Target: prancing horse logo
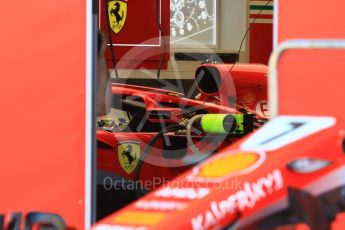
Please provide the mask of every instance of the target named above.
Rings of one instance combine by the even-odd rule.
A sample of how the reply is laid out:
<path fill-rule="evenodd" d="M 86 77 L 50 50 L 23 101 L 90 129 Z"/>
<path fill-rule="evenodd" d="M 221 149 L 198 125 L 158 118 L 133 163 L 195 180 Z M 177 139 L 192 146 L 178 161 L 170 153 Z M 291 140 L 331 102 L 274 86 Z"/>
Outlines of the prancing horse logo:
<path fill-rule="evenodd" d="M 108 8 L 109 20 L 110 26 L 112 29 L 116 34 L 120 32 L 124 25 L 126 20 L 127 14 L 127 1 L 123 0 L 117 0 L 113 1 L 110 1 L 108 4 Z"/>
<path fill-rule="evenodd" d="M 138 164 L 140 156 L 140 144 L 135 142 L 124 142 L 119 144 L 118 149 L 118 158 L 121 166 L 125 172 L 129 174 L 132 173 Z"/>
<path fill-rule="evenodd" d="M 132 154 L 133 149 L 131 145 L 127 145 L 127 150 L 122 152 L 122 157 L 126 157 L 128 161 L 129 165 L 133 165 L 131 164 L 136 160 L 136 156 L 134 155 L 133 157 Z"/>

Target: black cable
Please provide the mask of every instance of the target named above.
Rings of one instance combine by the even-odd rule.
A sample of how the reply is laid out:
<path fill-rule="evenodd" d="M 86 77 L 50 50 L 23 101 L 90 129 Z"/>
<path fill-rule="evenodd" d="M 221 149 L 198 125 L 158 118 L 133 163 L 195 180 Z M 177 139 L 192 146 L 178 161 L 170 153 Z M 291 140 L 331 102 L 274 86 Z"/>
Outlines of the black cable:
<path fill-rule="evenodd" d="M 250 24 L 250 25 L 247 30 L 241 42 L 240 47 L 237 54 L 238 58 L 240 55 L 240 54 L 244 41 L 252 27 L 252 26 L 260 15 L 261 15 L 262 12 L 265 7 L 269 5 L 268 4 L 272 2 L 272 0 L 269 0 L 261 9 L 253 20 Z M 236 63 L 237 62 L 235 62 L 230 69 L 230 73 L 231 71 L 234 67 Z"/>
<path fill-rule="evenodd" d="M 113 48 L 113 42 L 111 33 L 110 20 L 108 9 L 109 5 L 109 0 L 107 0 L 106 3 L 106 8 L 105 6 L 106 13 L 106 17 L 108 32 L 108 39 L 110 44 L 110 48 L 112 61 L 113 68 L 115 72 L 116 79 L 120 78 L 119 77 L 118 72 L 116 66 L 115 52 Z"/>
<path fill-rule="evenodd" d="M 154 144 L 163 134 L 168 132 L 180 130 L 185 130 L 186 128 L 185 126 L 178 124 L 177 125 L 173 125 L 169 126 L 157 133 L 155 137 L 148 143 L 147 144 L 144 150 L 137 166 L 135 170 L 135 173 L 134 182 L 139 182 L 140 171 L 143 163 L 148 155 Z M 137 197 L 139 197 L 143 195 L 142 191 L 140 190 L 138 191 L 137 189 Z"/>
<path fill-rule="evenodd" d="M 162 26 L 160 19 L 160 15 L 159 12 L 161 7 L 160 2 L 160 0 L 156 0 L 156 22 L 159 28 L 160 33 L 163 43 L 163 50 L 162 54 L 160 58 L 160 62 L 157 71 L 157 79 L 160 79 L 160 74 L 166 52 L 167 44 Z"/>

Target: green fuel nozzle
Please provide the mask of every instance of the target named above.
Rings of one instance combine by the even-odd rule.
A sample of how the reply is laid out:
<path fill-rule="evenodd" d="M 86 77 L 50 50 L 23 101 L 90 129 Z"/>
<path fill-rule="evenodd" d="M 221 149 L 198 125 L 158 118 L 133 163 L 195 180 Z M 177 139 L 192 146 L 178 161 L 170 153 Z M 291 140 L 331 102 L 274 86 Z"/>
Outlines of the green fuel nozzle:
<path fill-rule="evenodd" d="M 253 117 L 252 115 L 244 114 L 205 114 L 200 120 L 200 126 L 205 133 L 224 134 L 244 134 L 248 132 L 253 130 Z"/>

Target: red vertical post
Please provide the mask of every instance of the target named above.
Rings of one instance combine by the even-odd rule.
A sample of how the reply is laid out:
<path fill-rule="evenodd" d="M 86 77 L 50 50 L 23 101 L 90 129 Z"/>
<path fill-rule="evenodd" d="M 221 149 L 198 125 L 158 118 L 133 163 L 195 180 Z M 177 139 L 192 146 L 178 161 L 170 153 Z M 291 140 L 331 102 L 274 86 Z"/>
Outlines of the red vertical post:
<path fill-rule="evenodd" d="M 41 0 L 20 2 L 8 0 L 1 0 L 0 5 L 0 26 L 2 33 L 0 40 L 0 105 L 1 109 L 0 118 L 1 133 L 0 138 L 0 181 L 1 185 L 0 208 L 0 213 L 19 212 L 27 213 L 34 211 L 58 214 L 64 219 L 67 225 L 79 229 L 85 229 L 85 211 L 88 201 L 85 195 L 85 175 L 86 167 L 85 163 L 86 109 L 86 11 L 86 1 L 55 0 L 45 1 Z"/>

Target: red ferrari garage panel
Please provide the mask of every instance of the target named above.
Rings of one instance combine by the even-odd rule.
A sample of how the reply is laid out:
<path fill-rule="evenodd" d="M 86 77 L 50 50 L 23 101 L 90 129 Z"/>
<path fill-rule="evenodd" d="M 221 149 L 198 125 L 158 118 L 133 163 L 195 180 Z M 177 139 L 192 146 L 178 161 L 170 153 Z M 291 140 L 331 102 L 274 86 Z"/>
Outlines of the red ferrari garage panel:
<path fill-rule="evenodd" d="M 170 5 L 168 0 L 147 0 L 143 1 L 133 0 L 101 0 L 99 10 L 99 26 L 101 31 L 105 32 L 108 40 L 107 58 L 109 68 L 112 68 L 112 58 L 110 48 L 112 43 L 114 53 L 118 68 L 128 68 L 133 69 L 143 67 L 153 69 L 158 68 L 163 51 L 167 52 L 163 58 L 163 68 L 167 68 L 167 62 L 170 56 L 169 53 L 170 41 L 169 37 L 170 33 Z M 109 38 L 109 26 L 110 24 L 111 42 Z M 109 17 L 109 25 L 107 22 L 107 17 Z M 162 27 L 162 31 L 160 31 L 160 24 Z"/>
<path fill-rule="evenodd" d="M 260 23 L 254 23 L 251 30 L 250 37 L 250 62 L 253 63 L 261 63 L 267 65 L 268 63 L 269 58 L 272 51 L 272 46 L 273 42 L 272 35 L 272 24 Z"/>
<path fill-rule="evenodd" d="M 57 227 L 68 226 L 77 229 L 84 229 L 87 216 L 85 210 L 88 202 L 85 198 L 85 158 L 86 52 L 86 1 L 56 0 L 45 1 L 41 0 L 20 2 L 9 0 L 1 0 L 0 5 L 0 27 L 3 32 L 0 39 L 0 105 L 2 109 L 0 115 L 0 124 L 1 128 L 0 143 L 0 226 L 7 227 L 10 220 L 17 225 L 12 229 L 24 229 L 24 225 L 19 226 L 22 220 L 26 219 L 26 227 L 30 227 L 41 221 L 50 223 Z"/>
<path fill-rule="evenodd" d="M 269 60 L 270 55 L 272 51 L 273 38 L 273 9 L 274 1 L 268 2 L 268 0 L 250 0 L 250 25 L 251 27 L 249 36 L 250 50 L 249 49 L 250 55 L 250 63 L 261 63 L 267 65 Z"/>

